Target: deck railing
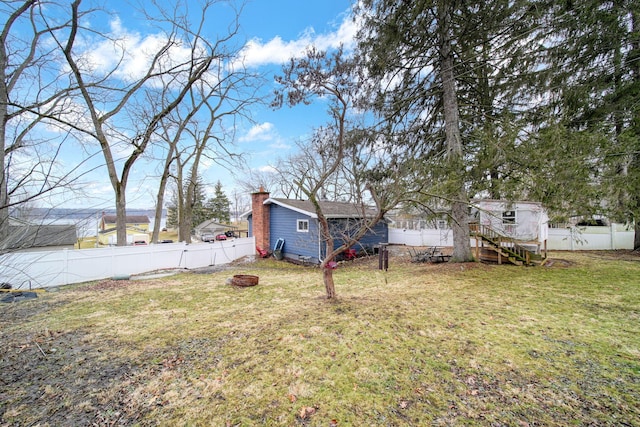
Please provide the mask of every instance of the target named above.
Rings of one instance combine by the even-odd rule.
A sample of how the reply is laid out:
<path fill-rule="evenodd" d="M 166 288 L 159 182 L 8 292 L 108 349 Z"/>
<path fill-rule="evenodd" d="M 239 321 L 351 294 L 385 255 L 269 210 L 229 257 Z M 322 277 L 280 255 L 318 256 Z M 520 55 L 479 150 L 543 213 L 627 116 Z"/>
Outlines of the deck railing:
<path fill-rule="evenodd" d="M 518 244 L 514 238 L 503 235 L 489 226 L 476 223 L 469 223 L 471 236 L 479 237 L 488 242 L 497 249 L 502 250 L 506 252 L 505 256 L 509 257 L 513 257 L 517 260 L 529 265 L 531 263 L 533 252 Z"/>

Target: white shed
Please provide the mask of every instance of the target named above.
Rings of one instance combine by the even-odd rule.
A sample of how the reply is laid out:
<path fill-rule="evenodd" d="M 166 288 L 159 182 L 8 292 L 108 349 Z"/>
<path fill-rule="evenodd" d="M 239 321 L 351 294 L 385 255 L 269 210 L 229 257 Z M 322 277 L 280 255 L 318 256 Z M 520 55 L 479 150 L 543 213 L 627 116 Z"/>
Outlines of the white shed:
<path fill-rule="evenodd" d="M 521 242 L 540 245 L 544 244 L 548 238 L 548 222 L 549 218 L 542 204 L 537 202 L 521 201 L 509 202 L 511 201 L 483 199 L 475 201 L 474 205 L 477 210 L 477 214 L 478 223 L 484 227 L 488 227 L 499 234 Z"/>

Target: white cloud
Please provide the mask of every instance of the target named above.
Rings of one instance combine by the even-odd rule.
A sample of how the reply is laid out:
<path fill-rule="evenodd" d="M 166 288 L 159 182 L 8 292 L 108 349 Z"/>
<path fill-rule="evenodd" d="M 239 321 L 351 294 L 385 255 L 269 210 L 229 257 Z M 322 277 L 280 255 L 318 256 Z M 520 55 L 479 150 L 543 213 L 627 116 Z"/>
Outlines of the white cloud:
<path fill-rule="evenodd" d="M 270 165 L 266 165 L 258 168 L 258 171 L 264 173 L 277 173 L 278 171 L 276 168 Z"/>
<path fill-rule="evenodd" d="M 247 133 L 247 134 L 239 138 L 239 142 L 269 141 L 275 139 L 277 135 L 274 129 L 274 125 L 269 122 L 263 122 L 265 123 L 258 124 L 252 127 Z"/>
<path fill-rule="evenodd" d="M 239 138 L 239 141 L 245 143 L 261 143 L 268 142 L 267 146 L 268 150 L 262 153 L 262 155 L 270 156 L 274 151 L 281 152 L 291 149 L 291 145 L 286 143 L 278 132 L 273 124 L 269 122 L 263 122 L 265 123 L 258 124 L 254 126 L 243 136 Z M 263 143 L 259 145 L 263 150 L 265 146 Z"/>
<path fill-rule="evenodd" d="M 270 149 L 281 151 L 289 150 L 292 146 L 279 139 L 278 140 L 271 144 L 269 146 Z"/>
<path fill-rule="evenodd" d="M 301 56 L 309 46 L 314 46 L 320 50 L 325 50 L 334 49 L 342 45 L 347 49 L 351 49 L 354 45 L 355 35 L 357 31 L 357 23 L 353 22 L 350 16 L 345 14 L 342 22 L 336 31 L 325 34 L 317 35 L 313 28 L 309 28 L 301 34 L 299 38 L 294 40 L 284 41 L 279 35 L 266 42 L 256 38 L 249 40 L 241 51 L 241 58 L 237 61 L 248 67 L 255 67 L 272 64 L 281 64 L 293 57 Z"/>
<path fill-rule="evenodd" d="M 110 22 L 110 32 L 100 40 L 84 39 L 79 51 L 82 61 L 90 70 L 103 75 L 110 74 L 125 81 L 136 81 L 143 77 L 150 68 L 154 57 L 169 41 L 165 34 L 153 34 L 143 35 L 138 32 L 131 31 L 123 27 L 120 19 L 116 16 Z M 155 67 L 165 69 L 187 62 L 191 54 L 190 47 L 174 42 Z"/>

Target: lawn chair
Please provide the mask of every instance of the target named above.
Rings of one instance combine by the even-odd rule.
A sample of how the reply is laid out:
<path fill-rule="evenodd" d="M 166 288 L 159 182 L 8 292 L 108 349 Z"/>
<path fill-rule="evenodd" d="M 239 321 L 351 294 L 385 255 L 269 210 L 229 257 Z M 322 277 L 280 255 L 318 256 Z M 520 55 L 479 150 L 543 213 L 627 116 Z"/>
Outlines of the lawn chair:
<path fill-rule="evenodd" d="M 419 262 L 419 252 L 416 250 L 409 247 L 408 250 L 411 260 L 411 262 Z"/>
<path fill-rule="evenodd" d="M 415 250 L 414 248 L 413 252 L 409 247 L 409 252 L 411 256 L 411 261 L 414 262 L 425 262 L 430 261 L 431 257 L 431 250 L 421 251 Z"/>

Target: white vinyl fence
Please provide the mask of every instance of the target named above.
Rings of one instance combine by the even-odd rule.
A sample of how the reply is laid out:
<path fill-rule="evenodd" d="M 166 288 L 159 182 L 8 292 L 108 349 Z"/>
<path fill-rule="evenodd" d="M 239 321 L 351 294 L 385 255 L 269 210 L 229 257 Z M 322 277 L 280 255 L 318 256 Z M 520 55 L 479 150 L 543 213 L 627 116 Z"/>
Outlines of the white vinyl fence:
<path fill-rule="evenodd" d="M 550 228 L 547 243 L 547 250 L 602 250 L 633 249 L 634 231 L 621 224 L 612 224 L 611 226 L 601 227 L 594 227 Z M 410 246 L 453 246 L 452 229 L 430 229 L 414 230 L 389 228 L 389 244 L 402 244 Z M 471 244 L 475 244 L 473 238 Z"/>
<path fill-rule="evenodd" d="M 0 282 L 6 282 L 17 288 L 42 288 L 102 279 L 128 276 L 162 269 L 190 269 L 225 264 L 255 253 L 255 241 L 252 237 L 220 241 L 208 244 L 190 244 L 180 243 L 88 249 L 78 250 L 63 250 L 44 252 L 16 252 L 0 256 Z"/>
<path fill-rule="evenodd" d="M 635 233 L 633 229 L 621 224 L 613 224 L 609 226 L 595 226 L 564 228 L 549 228 L 548 248 L 551 250 L 610 250 L 625 249 L 632 250 L 634 245 L 634 237 Z"/>
<path fill-rule="evenodd" d="M 451 229 L 429 229 L 413 230 L 407 229 L 389 228 L 389 244 L 403 244 L 409 246 L 437 246 L 448 247 L 453 246 L 453 233 Z"/>

